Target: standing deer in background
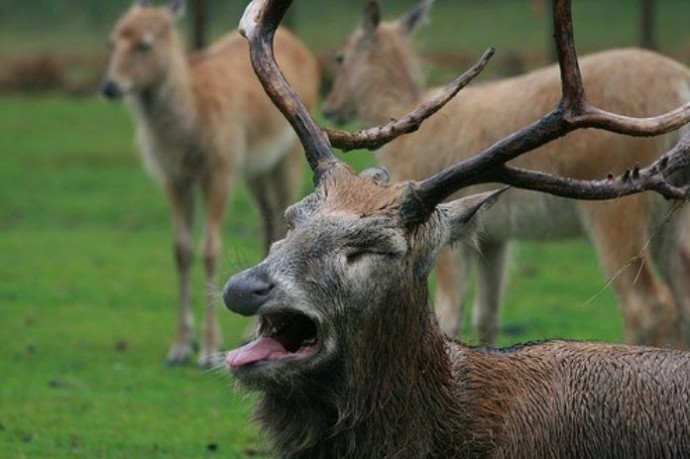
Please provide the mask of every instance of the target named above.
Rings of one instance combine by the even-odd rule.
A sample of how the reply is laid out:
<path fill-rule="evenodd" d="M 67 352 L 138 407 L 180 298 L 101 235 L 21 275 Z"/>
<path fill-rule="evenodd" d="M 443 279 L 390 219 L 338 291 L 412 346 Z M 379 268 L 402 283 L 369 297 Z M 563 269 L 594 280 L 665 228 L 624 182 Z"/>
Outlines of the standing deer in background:
<path fill-rule="evenodd" d="M 190 271 L 193 253 L 192 233 L 196 189 L 201 188 L 205 217 L 205 236 L 203 252 L 206 285 L 215 286 L 219 256 L 222 249 L 221 230 L 235 176 L 244 178 L 259 207 L 262 218 L 265 248 L 284 235 L 283 211 L 294 197 L 301 183 L 300 153 L 294 132 L 265 94 L 251 69 L 247 43 L 236 31 L 229 33 L 203 52 L 188 59 L 175 33 L 174 22 L 184 9 L 184 2 L 177 0 L 164 7 L 151 7 L 148 2 L 139 0 L 117 22 L 111 37 L 112 55 L 102 86 L 103 95 L 113 99 L 124 96 L 131 106 L 137 123 L 138 139 L 144 163 L 163 186 L 173 213 L 174 252 L 180 279 L 180 310 L 178 334 L 167 357 L 169 365 L 186 361 L 192 356 L 193 322 L 190 300 Z M 319 70 L 315 59 L 302 43 L 285 30 L 278 30 L 276 55 L 286 75 L 308 107 L 313 107 L 317 99 L 320 82 Z M 206 311 L 199 363 L 207 367 L 218 354 L 220 337 L 215 310 L 215 296 L 209 288 L 206 300 Z"/>
<path fill-rule="evenodd" d="M 597 457 L 690 457 L 690 353 L 676 350 L 596 343 L 553 341 L 529 344 L 501 350 L 469 347 L 445 337 L 429 308 L 427 279 L 437 253 L 444 245 L 472 236 L 477 216 L 498 199 L 498 191 L 442 202 L 461 188 L 487 182 L 498 182 L 573 198 L 602 200 L 652 189 L 669 198 L 688 199 L 690 186 L 677 187 L 670 178 L 690 164 L 690 135 L 647 168 L 633 167 L 621 176 L 591 182 L 507 166 L 507 162 L 581 127 L 599 128 L 630 135 L 656 136 L 677 129 L 690 119 L 690 104 L 656 118 L 636 119 L 605 112 L 587 103 L 573 44 L 569 0 L 557 0 L 553 11 L 564 92 L 556 108 L 544 117 L 467 160 L 455 164 L 426 179 L 386 186 L 383 173 L 358 175 L 331 152 L 329 141 L 340 147 L 379 145 L 401 133 L 412 131 L 484 66 L 488 54 L 466 75 L 460 77 L 427 104 L 389 125 L 358 133 L 326 132 L 315 123 L 277 68 L 272 51 L 273 34 L 291 0 L 253 0 L 240 24 L 250 43 L 252 63 L 268 94 L 296 129 L 314 173 L 316 191 L 286 211 L 289 230 L 285 239 L 274 244 L 264 262 L 231 278 L 224 287 L 223 298 L 229 309 L 243 315 L 258 315 L 261 325 L 255 340 L 227 355 L 226 361 L 241 383 L 260 392 L 257 417 L 277 456 L 288 458 L 338 458 Z"/>
<path fill-rule="evenodd" d="M 449 337 L 458 336 L 463 315 L 461 305 L 467 295 L 468 266 L 474 258 L 479 271 L 475 319 L 480 341 L 494 344 L 498 333 L 499 313 L 509 241 L 514 239 L 545 240 L 587 235 L 595 245 L 605 275 L 613 282 L 623 314 L 627 342 L 652 345 L 682 345 L 677 330 L 676 308 L 680 308 L 685 345 L 690 345 L 690 255 L 687 212 L 680 213 L 667 224 L 659 227 L 674 205 L 654 194 L 646 193 L 606 202 L 578 202 L 527 191 L 511 190 L 482 217 L 485 236 L 480 242 L 480 255 L 476 257 L 465 247 L 443 249 L 436 262 L 437 286 L 435 305 L 440 324 Z M 469 87 L 415 134 L 391 143 L 377 155 L 396 180 L 420 180 L 497 142 L 500 138 L 544 115 L 558 100 L 560 88 L 558 70 L 556 65 L 517 77 Z M 436 94 L 437 88 L 424 90 L 410 45 L 410 36 L 432 2 L 427 0 L 395 22 L 381 22 L 378 3 L 370 0 L 364 12 L 361 26 L 348 38 L 337 58 L 339 69 L 331 91 L 323 106 L 326 117 L 342 122 L 358 117 L 367 125 L 375 125 L 402 114 Z M 680 64 L 658 54 L 638 49 L 623 49 L 589 55 L 581 60 L 584 83 L 591 102 L 602 108 L 631 116 L 653 116 L 690 101 L 690 71 Z M 581 131 L 541 148 L 532 155 L 516 159 L 514 165 L 580 179 L 591 179 L 621 173 L 632 164 L 649 165 L 679 139 L 677 134 L 641 139 L 598 130 Z M 467 195 L 487 188 L 467 188 L 459 195 Z M 655 263 L 663 280 L 654 272 Z"/>

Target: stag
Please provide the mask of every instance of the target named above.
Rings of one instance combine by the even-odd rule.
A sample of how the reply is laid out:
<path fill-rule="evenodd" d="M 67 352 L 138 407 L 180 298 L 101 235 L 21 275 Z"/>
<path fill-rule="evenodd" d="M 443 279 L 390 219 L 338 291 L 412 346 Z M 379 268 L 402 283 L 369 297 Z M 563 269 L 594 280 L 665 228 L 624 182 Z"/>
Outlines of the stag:
<path fill-rule="evenodd" d="M 499 327 L 499 312 L 510 240 L 516 239 L 547 240 L 587 235 L 595 247 L 605 274 L 615 289 L 623 314 L 627 342 L 651 345 L 682 345 L 675 316 L 676 308 L 683 308 L 685 320 L 690 312 L 690 249 L 687 242 L 688 212 L 679 212 L 665 225 L 660 224 L 676 205 L 650 192 L 603 202 L 580 202 L 514 188 L 482 216 L 484 237 L 479 241 L 479 256 L 463 245 L 442 250 L 437 257 L 435 307 L 441 327 L 454 338 L 462 328 L 463 302 L 467 295 L 469 265 L 476 266 L 478 282 L 474 318 L 480 342 L 495 343 Z M 557 103 L 560 90 L 558 69 L 556 65 L 521 76 L 468 87 L 460 98 L 449 102 L 439 115 L 423 125 L 417 134 L 395 140 L 377 153 L 378 162 L 389 169 L 394 180 L 420 180 L 495 143 L 503 136 L 539 118 Z M 368 1 L 360 24 L 336 55 L 338 71 L 331 91 L 323 106 L 324 115 L 335 121 L 348 122 L 357 117 L 370 127 L 402 114 L 432 96 L 439 89 L 423 87 L 409 39 L 433 2 L 426 0 L 396 21 L 382 22 L 378 2 Z M 639 117 L 661 113 L 690 101 L 690 71 L 684 66 L 658 54 L 640 49 L 620 49 L 589 55 L 579 60 L 589 101 L 607 110 Z M 551 143 L 528 156 L 517 158 L 512 165 L 585 180 L 622 172 L 632 164 L 647 165 L 658 158 L 679 139 L 677 132 L 643 140 L 600 130 L 586 130 Z M 690 323 L 686 319 L 682 324 L 685 345 L 690 345 Z M 478 193 L 478 187 L 468 187 L 453 197 Z"/>
<path fill-rule="evenodd" d="M 690 453 L 690 414 L 687 407 L 690 394 L 690 354 L 679 350 L 585 342 L 547 341 L 500 349 L 471 347 L 446 337 L 429 307 L 427 281 L 437 253 L 444 245 L 474 237 L 478 216 L 499 198 L 500 190 L 443 202 L 462 187 L 491 181 L 578 199 L 610 199 L 651 189 L 671 199 L 688 199 L 690 187 L 674 184 L 670 177 L 690 163 L 690 137 L 685 137 L 663 157 L 646 168 L 633 167 L 624 174 L 590 181 L 551 175 L 507 165 L 508 161 L 581 127 L 601 128 L 631 135 L 657 135 L 677 129 L 690 119 L 690 104 L 650 119 L 629 118 L 604 111 L 586 102 L 572 37 L 569 0 L 555 1 L 554 20 L 563 87 L 562 99 L 552 112 L 481 152 L 423 180 L 386 185 L 386 174 L 376 170 L 360 174 L 334 156 L 330 145 L 372 147 L 416 129 L 485 66 L 491 50 L 467 73 L 454 81 L 428 103 L 383 126 L 354 133 L 325 131 L 313 120 L 280 73 L 272 52 L 272 36 L 291 0 L 254 0 L 247 8 L 240 26 L 250 43 L 252 61 L 266 91 L 296 129 L 314 174 L 316 190 L 285 212 L 289 228 L 286 238 L 273 244 L 268 256 L 257 266 L 230 277 L 223 290 L 224 304 L 239 315 L 258 316 L 261 324 L 254 340 L 228 354 L 225 361 L 242 385 L 260 392 L 256 416 L 277 457 L 312 458 L 617 457 L 687 457 Z"/>
<path fill-rule="evenodd" d="M 167 357 L 169 365 L 188 361 L 193 354 L 193 318 L 190 295 L 190 272 L 194 250 L 192 232 L 195 214 L 195 195 L 200 188 L 203 200 L 205 219 L 205 234 L 203 252 L 206 286 L 216 285 L 219 255 L 222 251 L 222 227 L 234 179 L 243 178 L 260 209 L 266 250 L 271 242 L 283 236 L 285 232 L 283 214 L 301 185 L 301 156 L 294 132 L 265 94 L 252 71 L 247 43 L 237 31 L 230 32 L 208 48 L 188 59 L 175 33 L 174 23 L 184 10 L 184 0 L 174 0 L 166 7 L 153 7 L 147 0 L 138 0 L 116 24 L 110 40 L 112 50 L 109 65 L 101 87 L 102 93 L 110 99 L 125 97 L 132 109 L 137 126 L 138 142 L 144 163 L 163 188 L 172 211 L 174 235 L 174 254 L 179 275 L 179 292 L 180 298 L 178 332 Z M 276 53 L 286 75 L 308 107 L 313 107 L 317 99 L 320 82 L 319 70 L 315 58 L 299 40 L 282 28 L 276 35 Z M 199 363 L 208 367 L 219 354 L 220 333 L 216 316 L 216 295 L 208 288 Z"/>

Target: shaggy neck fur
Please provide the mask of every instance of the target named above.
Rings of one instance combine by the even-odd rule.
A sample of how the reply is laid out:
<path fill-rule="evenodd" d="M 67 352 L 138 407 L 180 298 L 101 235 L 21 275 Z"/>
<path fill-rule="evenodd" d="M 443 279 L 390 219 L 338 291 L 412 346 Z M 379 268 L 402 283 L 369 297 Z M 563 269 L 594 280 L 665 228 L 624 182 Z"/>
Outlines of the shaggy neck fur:
<path fill-rule="evenodd" d="M 257 412 L 257 417 L 278 456 L 292 459 L 301 458 L 409 457 L 442 458 L 452 457 L 461 428 L 450 420 L 461 419 L 444 338 L 426 306 L 427 298 L 426 283 L 419 279 L 420 289 L 408 289 L 404 292 L 388 292 L 390 299 L 383 307 L 370 308 L 374 311 L 352 327 L 340 337 L 345 341 L 339 362 L 319 375 L 307 375 L 298 390 L 286 388 L 265 393 Z"/>
<path fill-rule="evenodd" d="M 423 80 L 415 58 L 412 53 L 406 40 L 398 37 L 394 39 L 389 37 L 381 36 L 377 39 L 387 39 L 386 47 L 382 47 L 381 53 L 376 53 L 369 57 L 373 62 L 367 64 L 369 68 L 369 74 L 358 87 L 357 101 L 362 121 L 367 125 L 371 126 L 388 123 L 390 119 L 403 116 L 419 103 L 423 89 Z M 386 31 L 388 36 L 393 32 Z"/>
<path fill-rule="evenodd" d="M 164 138 L 192 131 L 197 116 L 194 95 L 190 81 L 190 74 L 185 54 L 177 43 L 177 39 L 173 36 L 168 59 L 168 67 L 161 79 L 147 86 L 132 98 L 132 104 L 137 115 L 158 138 Z"/>

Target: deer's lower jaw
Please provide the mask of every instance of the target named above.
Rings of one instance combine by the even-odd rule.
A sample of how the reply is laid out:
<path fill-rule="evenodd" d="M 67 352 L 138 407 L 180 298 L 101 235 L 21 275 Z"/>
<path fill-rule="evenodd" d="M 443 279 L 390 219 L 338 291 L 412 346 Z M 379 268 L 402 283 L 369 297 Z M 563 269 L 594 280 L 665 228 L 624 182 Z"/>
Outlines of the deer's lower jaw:
<path fill-rule="evenodd" d="M 270 313 L 262 316 L 259 331 L 255 339 L 243 346 L 228 353 L 226 357 L 226 362 L 229 368 L 234 371 L 248 370 L 261 367 L 280 366 L 307 359 L 317 354 L 319 350 L 318 328 L 315 320 L 299 312 L 283 311 L 276 313 Z"/>

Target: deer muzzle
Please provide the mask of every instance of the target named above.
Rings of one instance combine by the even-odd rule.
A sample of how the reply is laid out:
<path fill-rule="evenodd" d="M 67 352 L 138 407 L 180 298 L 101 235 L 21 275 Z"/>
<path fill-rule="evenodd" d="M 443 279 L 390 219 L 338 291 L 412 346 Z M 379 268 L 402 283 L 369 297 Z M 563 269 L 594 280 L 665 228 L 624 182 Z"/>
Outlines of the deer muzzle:
<path fill-rule="evenodd" d="M 261 307 L 273 297 L 276 289 L 276 284 L 264 270 L 259 266 L 242 272 L 230 278 L 224 286 L 222 294 L 224 303 L 229 310 L 244 316 L 251 316 L 256 315 Z"/>
<path fill-rule="evenodd" d="M 123 96 L 123 92 L 118 84 L 111 80 L 107 79 L 103 80 L 99 88 L 102 95 L 108 99 L 112 100 L 117 99 Z"/>

